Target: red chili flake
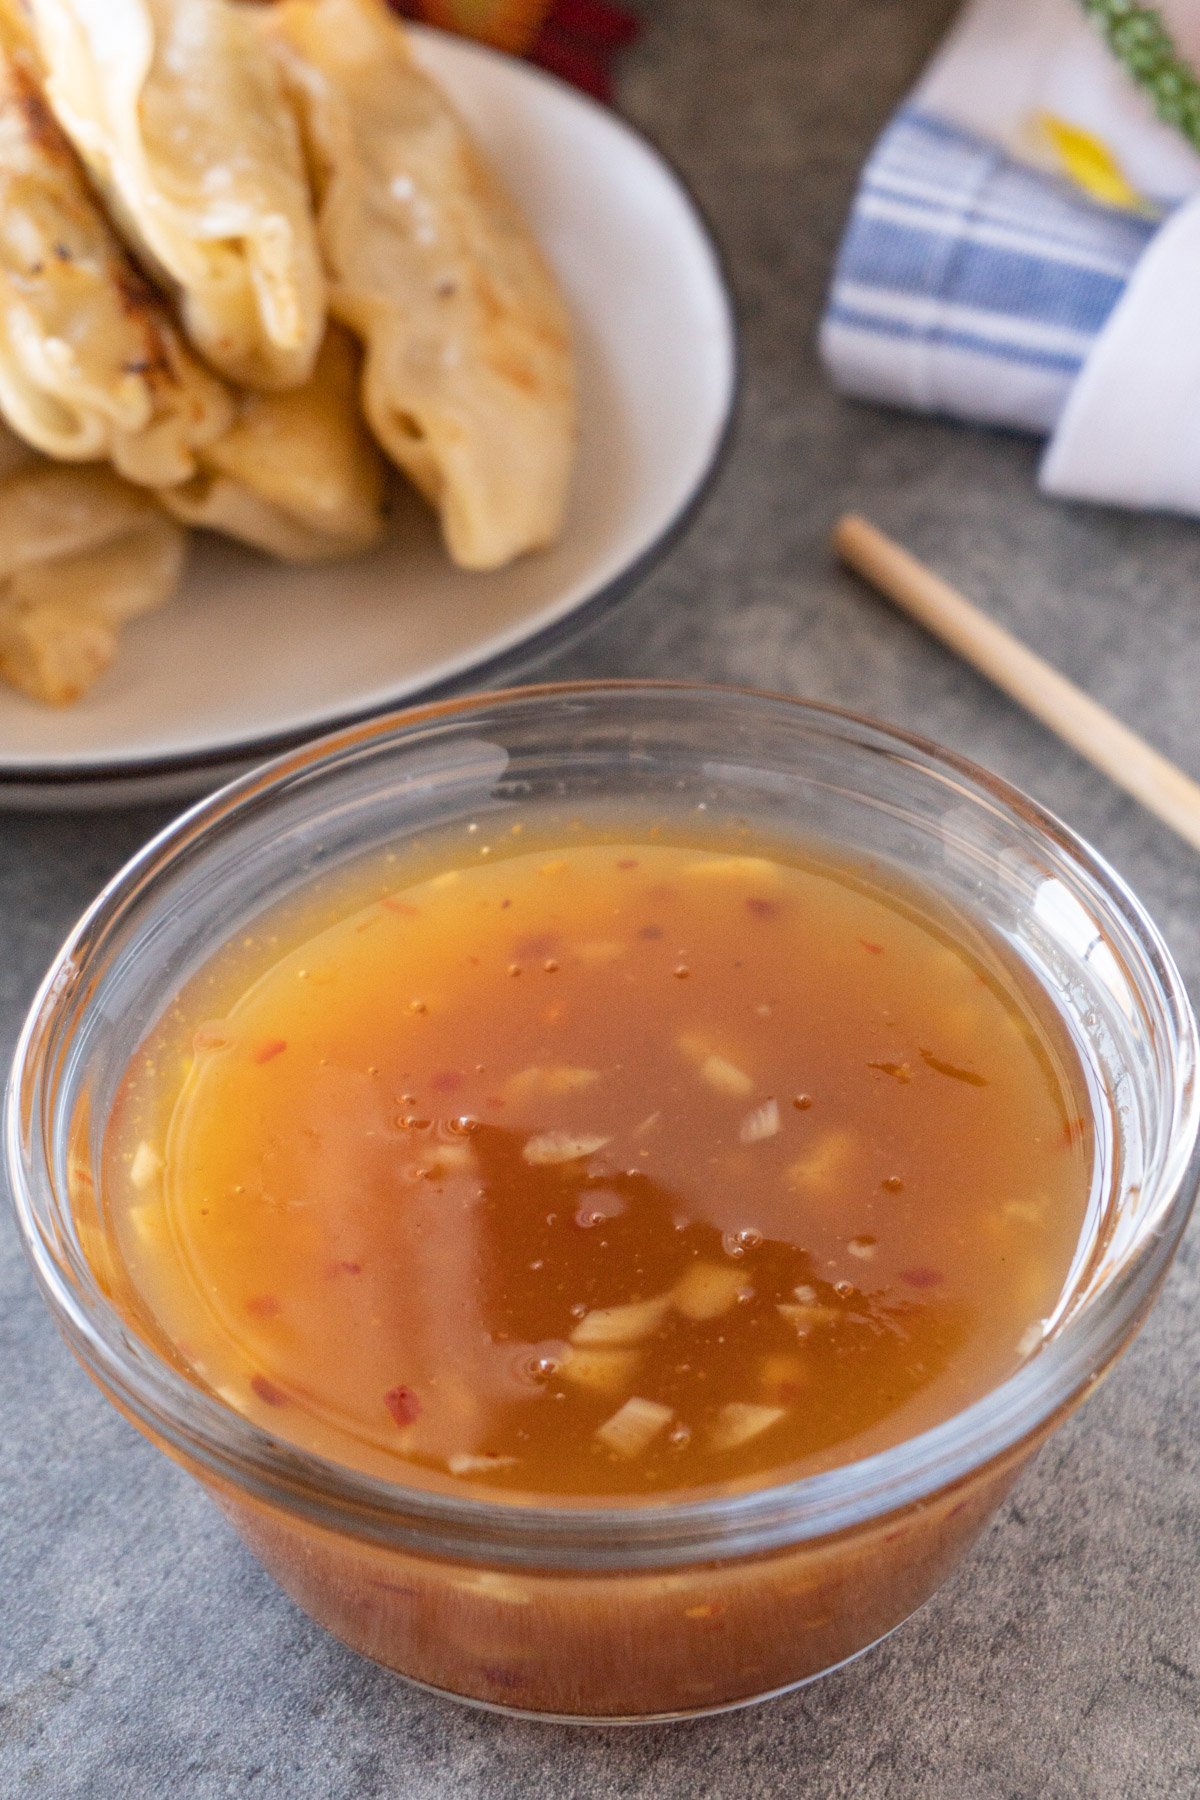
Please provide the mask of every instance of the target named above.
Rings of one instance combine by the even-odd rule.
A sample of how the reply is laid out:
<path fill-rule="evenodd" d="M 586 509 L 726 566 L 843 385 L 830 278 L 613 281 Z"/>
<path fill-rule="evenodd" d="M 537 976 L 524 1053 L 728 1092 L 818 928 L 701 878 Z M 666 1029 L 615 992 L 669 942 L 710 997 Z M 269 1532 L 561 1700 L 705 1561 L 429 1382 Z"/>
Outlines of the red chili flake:
<path fill-rule="evenodd" d="M 429 1086 L 435 1091 L 441 1093 L 448 1093 L 453 1092 L 461 1086 L 464 1078 L 461 1072 L 456 1070 L 445 1070 L 435 1073 L 430 1077 Z"/>
<path fill-rule="evenodd" d="M 333 1278 L 341 1274 L 354 1275 L 360 1274 L 363 1266 L 358 1262 L 346 1260 L 335 1260 L 328 1264 L 325 1271 L 328 1278 Z"/>
<path fill-rule="evenodd" d="M 420 1399 L 411 1388 L 401 1385 L 388 1391 L 384 1397 L 384 1403 L 398 1427 L 406 1427 L 417 1419 L 422 1409 Z"/>
<path fill-rule="evenodd" d="M 662 938 L 663 934 L 662 928 L 656 925 L 650 924 L 639 929 L 638 936 L 643 939 L 650 940 L 657 940 Z"/>
<path fill-rule="evenodd" d="M 987 1078 L 972 1070 L 941 1060 L 925 1049 L 920 1049 L 921 1058 L 931 1070 L 945 1076 L 976 1087 L 986 1087 L 988 1083 Z"/>
<path fill-rule="evenodd" d="M 779 912 L 779 906 L 777 902 L 766 898 L 755 896 L 749 896 L 745 902 L 746 908 L 755 917 L 766 920 L 775 918 Z"/>
<path fill-rule="evenodd" d="M 253 1061 L 260 1065 L 265 1064 L 286 1050 L 287 1044 L 285 1040 L 279 1039 L 271 1039 L 260 1045 L 253 1053 Z"/>
<path fill-rule="evenodd" d="M 506 898 L 501 900 L 500 905 L 500 909 L 503 910 L 510 908 L 512 904 L 511 898 Z"/>
<path fill-rule="evenodd" d="M 287 1405 L 287 1398 L 283 1391 L 262 1374 L 256 1374 L 251 1377 L 250 1384 L 251 1389 L 265 1404 L 276 1407 Z"/>
<path fill-rule="evenodd" d="M 504 1097 L 498 1094 L 494 1094 L 485 1097 L 484 1101 L 484 1105 L 491 1109 L 504 1109 L 507 1103 Z"/>
<path fill-rule="evenodd" d="M 203 1026 L 195 1032 L 193 1039 L 193 1048 L 195 1052 L 200 1053 L 208 1050 L 224 1048 L 228 1043 L 228 1038 L 215 1028 L 210 1026 Z"/>
<path fill-rule="evenodd" d="M 246 1310 L 255 1317 L 267 1319 L 277 1316 L 281 1310 L 281 1303 L 276 1296 L 269 1294 L 263 1294 L 250 1297 L 246 1303 Z"/>
<path fill-rule="evenodd" d="M 884 947 L 875 942 L 861 938 L 858 941 L 861 946 L 871 954 L 880 955 L 884 954 Z"/>
<path fill-rule="evenodd" d="M 618 860 L 615 865 L 618 870 L 627 871 L 639 868 L 639 860 L 631 858 L 624 858 Z"/>
<path fill-rule="evenodd" d="M 900 1279 L 909 1285 L 918 1288 L 925 1288 L 940 1285 L 944 1278 L 942 1272 L 929 1266 L 919 1266 L 900 1272 Z"/>
<path fill-rule="evenodd" d="M 391 912 L 404 916 L 412 917 L 419 916 L 420 909 L 414 905 L 393 896 L 385 896 L 380 903 L 383 908 Z"/>

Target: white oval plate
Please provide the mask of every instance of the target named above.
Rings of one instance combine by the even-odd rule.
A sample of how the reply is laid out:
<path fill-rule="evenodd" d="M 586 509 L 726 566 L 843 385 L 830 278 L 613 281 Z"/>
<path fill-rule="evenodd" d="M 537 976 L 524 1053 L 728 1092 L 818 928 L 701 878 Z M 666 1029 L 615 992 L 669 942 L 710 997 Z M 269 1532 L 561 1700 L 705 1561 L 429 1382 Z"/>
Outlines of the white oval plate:
<path fill-rule="evenodd" d="M 690 196 L 657 151 L 614 115 L 538 69 L 466 41 L 418 28 L 413 33 L 421 61 L 442 82 L 522 206 L 567 295 L 575 325 L 580 385 L 580 446 L 567 522 L 559 545 L 493 574 L 457 570 L 441 551 L 431 519 L 416 501 L 402 503 L 395 530 L 381 548 L 351 563 L 296 570 L 202 533 L 196 536 L 182 593 L 165 610 L 126 630 L 115 665 L 76 706 L 60 712 L 0 689 L 0 805 L 41 807 L 119 804 L 209 789 L 238 767 L 331 727 L 437 691 L 503 677 L 587 623 L 635 582 L 684 526 L 719 456 L 736 399 L 737 355 L 731 304 L 714 246 Z"/>

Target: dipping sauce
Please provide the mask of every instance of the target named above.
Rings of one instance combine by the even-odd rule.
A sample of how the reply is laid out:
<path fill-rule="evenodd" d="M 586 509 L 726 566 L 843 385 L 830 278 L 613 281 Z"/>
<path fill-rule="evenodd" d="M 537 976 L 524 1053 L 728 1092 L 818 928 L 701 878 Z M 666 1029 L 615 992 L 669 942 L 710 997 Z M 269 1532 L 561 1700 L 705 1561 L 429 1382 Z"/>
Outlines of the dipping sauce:
<path fill-rule="evenodd" d="M 1003 1381 L 1040 1343 L 1084 1242 L 1093 1148 L 1081 1067 L 1049 1000 L 998 941 L 880 865 L 837 860 L 819 847 L 673 834 L 632 817 L 549 831 L 536 822 L 480 826 L 385 857 L 267 917 L 192 981 L 133 1062 L 113 1113 L 105 1149 L 108 1228 L 138 1298 L 138 1317 L 204 1385 L 282 1438 L 355 1468 L 418 1484 L 559 1495 L 645 1495 L 801 1476 L 879 1451 L 943 1420 Z"/>

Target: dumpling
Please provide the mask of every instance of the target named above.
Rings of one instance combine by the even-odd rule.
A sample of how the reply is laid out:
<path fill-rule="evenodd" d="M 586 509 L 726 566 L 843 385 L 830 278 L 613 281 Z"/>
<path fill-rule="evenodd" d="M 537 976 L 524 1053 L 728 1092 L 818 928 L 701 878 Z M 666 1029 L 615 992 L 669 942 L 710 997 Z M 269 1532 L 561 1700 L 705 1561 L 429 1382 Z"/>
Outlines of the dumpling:
<path fill-rule="evenodd" d="M 150 266 L 176 291 L 189 338 L 213 365 L 239 383 L 273 389 L 299 385 L 310 374 L 324 329 L 325 289 L 300 141 L 277 71 L 245 7 L 222 0 L 30 0 L 51 106 L 108 201 L 119 226 Z"/>
<path fill-rule="evenodd" d="M 40 701 L 61 705 L 76 701 L 113 659 L 121 626 L 166 602 L 179 586 L 186 550 L 186 534 L 144 491 L 127 484 L 106 467 L 52 464 L 4 434 L 0 442 L 0 679 Z"/>
<path fill-rule="evenodd" d="M 245 393 L 237 420 L 228 433 L 201 454 L 201 472 L 190 482 L 158 493 L 163 504 L 187 523 L 208 526 L 289 561 L 306 562 L 349 556 L 375 542 L 385 529 L 385 464 L 358 411 L 359 352 L 351 337 L 336 326 L 330 326 L 312 377 L 304 387 L 279 394 Z"/>
<path fill-rule="evenodd" d="M 554 280 L 513 203 L 483 163 L 447 100 L 410 57 L 406 37 L 380 0 L 285 0 L 281 5 L 251 9 L 261 31 L 275 45 L 301 120 L 317 195 L 319 232 L 330 279 L 330 310 L 360 336 L 366 348 L 362 399 L 372 429 L 388 453 L 438 510 L 451 557 L 466 568 L 489 569 L 553 540 L 561 526 L 574 447 L 574 384 L 568 320 Z"/>
<path fill-rule="evenodd" d="M 73 461 L 110 459 L 120 472 L 138 483 L 159 484 L 181 481 L 195 470 L 195 451 L 228 429 L 234 407 L 227 388 L 184 347 L 164 307 L 126 256 L 89 189 L 83 170 L 41 98 L 35 65 L 18 22 L 0 10 L 0 410 L 16 432 L 48 455 Z"/>

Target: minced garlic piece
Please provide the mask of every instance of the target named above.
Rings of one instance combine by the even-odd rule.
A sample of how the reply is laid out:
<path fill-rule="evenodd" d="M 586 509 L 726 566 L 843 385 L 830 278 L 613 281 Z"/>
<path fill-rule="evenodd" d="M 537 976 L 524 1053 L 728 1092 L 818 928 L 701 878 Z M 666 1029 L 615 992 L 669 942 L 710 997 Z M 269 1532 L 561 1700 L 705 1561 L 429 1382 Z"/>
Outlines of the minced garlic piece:
<path fill-rule="evenodd" d="M 439 1144 L 433 1148 L 428 1158 L 429 1166 L 436 1171 L 452 1172 L 457 1171 L 472 1171 L 475 1167 L 474 1154 L 469 1144 L 465 1142 Z"/>
<path fill-rule="evenodd" d="M 729 1097 L 742 1098 L 753 1092 L 754 1084 L 753 1079 L 741 1069 L 718 1054 L 709 1054 L 701 1064 L 699 1072 L 702 1079 L 715 1090 Z"/>
<path fill-rule="evenodd" d="M 601 1079 L 600 1072 L 593 1069 L 567 1064 L 544 1066 L 535 1065 L 519 1071 L 505 1082 L 502 1091 L 506 1100 L 516 1104 L 543 1096 L 555 1097 L 581 1091 L 593 1085 Z"/>
<path fill-rule="evenodd" d="M 671 1292 L 671 1305 L 683 1316 L 697 1323 L 720 1316 L 731 1308 L 743 1292 L 752 1292 L 742 1270 L 707 1262 L 698 1262 L 691 1265 L 680 1278 Z"/>
<path fill-rule="evenodd" d="M 795 1190 L 817 1194 L 829 1193 L 845 1173 L 852 1159 L 856 1141 L 848 1131 L 833 1130 L 824 1134 L 800 1157 L 789 1166 L 784 1175 L 788 1185 Z"/>
<path fill-rule="evenodd" d="M 595 1435 L 599 1441 L 621 1456 L 631 1458 L 643 1453 L 652 1441 L 673 1419 L 673 1410 L 665 1405 L 634 1396 L 596 1430 Z"/>
<path fill-rule="evenodd" d="M 576 1345 L 615 1345 L 639 1343 L 652 1334 L 664 1318 L 671 1304 L 671 1295 L 663 1295 L 642 1301 L 610 1307 L 592 1309 L 580 1320 L 571 1333 L 571 1342 Z"/>
<path fill-rule="evenodd" d="M 561 1378 L 573 1386 L 614 1395 L 628 1390 L 640 1361 L 639 1351 L 626 1348 L 582 1348 L 570 1346 L 560 1365 Z"/>
<path fill-rule="evenodd" d="M 774 1427 L 786 1414 L 786 1408 L 745 1402 L 731 1402 L 721 1407 L 710 1435 L 710 1447 L 716 1451 L 727 1451 L 738 1447 Z"/>
<path fill-rule="evenodd" d="M 130 1166 L 129 1175 L 133 1187 L 139 1191 L 144 1191 L 154 1183 L 164 1167 L 163 1158 L 146 1139 L 142 1139 L 135 1150 Z"/>
<path fill-rule="evenodd" d="M 456 1476 L 463 1476 L 475 1474 L 485 1474 L 516 1465 L 518 1458 L 508 1455 L 458 1453 L 447 1458 L 447 1466 L 450 1473 Z"/>
<path fill-rule="evenodd" d="M 782 1129 L 778 1103 L 773 1097 L 746 1115 L 739 1128 L 739 1140 L 748 1145 L 763 1141 L 777 1134 Z"/>
<path fill-rule="evenodd" d="M 534 1166 L 547 1166 L 567 1163 L 589 1157 L 609 1143 L 609 1137 L 595 1134 L 574 1134 L 563 1131 L 553 1131 L 531 1136 L 522 1148 L 523 1160 Z"/>

